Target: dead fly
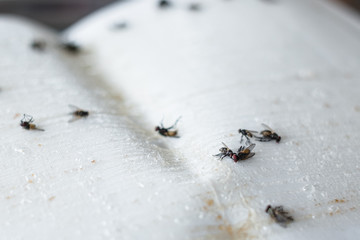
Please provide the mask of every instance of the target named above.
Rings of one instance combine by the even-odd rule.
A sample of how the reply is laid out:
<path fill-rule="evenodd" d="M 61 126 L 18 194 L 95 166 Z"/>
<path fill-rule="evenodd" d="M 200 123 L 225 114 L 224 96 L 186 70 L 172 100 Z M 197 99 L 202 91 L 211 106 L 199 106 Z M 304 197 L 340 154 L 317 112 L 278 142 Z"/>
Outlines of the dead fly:
<path fill-rule="evenodd" d="M 226 144 L 222 142 L 222 144 L 225 146 L 219 149 L 220 153 L 215 155 L 212 155 L 218 157 L 222 160 L 224 157 L 228 157 L 233 158 L 234 153 L 233 152 Z"/>
<path fill-rule="evenodd" d="M 161 0 L 158 2 L 158 6 L 161 8 L 167 8 L 171 6 L 171 3 L 169 1 L 165 0 Z"/>
<path fill-rule="evenodd" d="M 241 138 L 240 143 L 244 142 L 243 141 L 243 137 L 245 137 L 247 139 L 247 143 L 251 143 L 250 142 L 249 136 L 251 139 L 254 135 L 253 134 L 258 132 L 250 130 L 243 129 L 239 129 L 238 132 L 242 135 Z"/>
<path fill-rule="evenodd" d="M 178 122 L 181 118 L 182 117 L 179 117 L 172 126 L 171 126 L 167 128 L 164 127 L 162 122 L 161 120 L 160 126 L 156 126 L 155 131 L 158 131 L 160 135 L 170 137 L 179 137 L 175 135 L 177 135 L 177 130 L 170 130 L 175 128 Z"/>
<path fill-rule="evenodd" d="M 80 50 L 80 46 L 73 42 L 66 42 L 62 43 L 63 50 L 64 49 L 69 52 L 74 54 L 79 53 L 81 49 Z"/>
<path fill-rule="evenodd" d="M 70 113 L 70 114 L 74 117 L 68 121 L 71 122 L 81 119 L 79 118 L 84 118 L 88 116 L 89 115 L 89 111 L 84 111 L 86 110 L 81 109 L 78 107 L 73 105 L 69 105 L 69 107 L 73 109 L 74 111 Z"/>
<path fill-rule="evenodd" d="M 271 129 L 268 125 L 264 124 L 262 124 L 265 129 L 259 133 L 263 136 L 261 137 L 255 136 L 255 139 L 262 142 L 267 142 L 272 140 L 276 140 L 277 143 L 279 143 L 281 139 L 281 137 Z"/>
<path fill-rule="evenodd" d="M 286 211 L 284 211 L 283 206 L 277 206 L 273 208 L 271 205 L 268 205 L 265 211 L 265 212 L 269 214 L 272 219 L 273 219 L 282 226 L 286 228 L 287 224 L 294 221 L 293 217 L 289 215 L 290 214 Z"/>
<path fill-rule="evenodd" d="M 42 51 L 44 50 L 46 46 L 46 42 L 44 40 L 36 39 L 34 40 L 33 40 L 31 44 L 31 48 L 35 50 Z"/>
<path fill-rule="evenodd" d="M 234 159 L 234 156 L 233 158 L 235 161 L 236 162 L 240 160 L 245 160 L 250 158 L 254 156 L 255 154 L 254 152 L 250 152 L 255 148 L 256 144 L 252 143 L 247 147 L 246 148 L 243 146 L 240 147 L 237 152 L 237 159 Z"/>
<path fill-rule="evenodd" d="M 24 114 L 23 118 L 20 123 L 20 126 L 27 130 L 35 130 L 44 131 L 44 129 L 41 129 L 37 128 L 35 124 L 33 124 L 34 120 L 32 116 L 25 114 Z"/>
<path fill-rule="evenodd" d="M 224 143 L 221 143 L 226 147 L 223 147 L 219 149 L 220 153 L 216 155 L 213 155 L 218 157 L 222 160 L 225 157 L 229 157 L 233 159 L 234 161 L 235 162 L 243 160 L 245 160 L 254 156 L 255 154 L 256 153 L 251 152 L 254 148 L 256 146 L 255 144 L 251 144 L 251 145 L 245 148 L 244 146 L 241 146 L 238 150 L 236 154 Z"/>

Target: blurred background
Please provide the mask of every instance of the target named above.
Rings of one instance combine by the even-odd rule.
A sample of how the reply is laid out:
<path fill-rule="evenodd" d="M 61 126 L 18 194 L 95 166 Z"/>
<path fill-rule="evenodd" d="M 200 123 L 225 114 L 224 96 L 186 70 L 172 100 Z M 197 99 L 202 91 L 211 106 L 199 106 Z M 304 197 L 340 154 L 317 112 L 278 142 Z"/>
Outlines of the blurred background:
<path fill-rule="evenodd" d="M 115 0 L 0 0 L 0 14 L 9 13 L 24 16 L 36 20 L 46 25 L 58 30 L 62 30 L 69 26 L 73 23 L 92 12 L 110 3 L 115 2 Z M 360 0 L 332 0 L 343 3 L 360 13 Z"/>

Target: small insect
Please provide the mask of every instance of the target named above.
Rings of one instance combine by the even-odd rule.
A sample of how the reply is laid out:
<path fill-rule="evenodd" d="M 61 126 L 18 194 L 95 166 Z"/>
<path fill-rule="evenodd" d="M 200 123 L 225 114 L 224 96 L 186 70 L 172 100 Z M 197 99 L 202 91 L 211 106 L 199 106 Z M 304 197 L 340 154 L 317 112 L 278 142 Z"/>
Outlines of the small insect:
<path fill-rule="evenodd" d="M 234 153 L 233 152 L 226 144 L 222 142 L 222 144 L 225 146 L 219 149 L 220 153 L 215 155 L 212 155 L 218 157 L 222 160 L 223 158 L 228 157 L 233 158 Z"/>
<path fill-rule="evenodd" d="M 161 0 L 158 2 L 158 6 L 161 8 L 167 8 L 171 6 L 171 2 L 166 0 Z"/>
<path fill-rule="evenodd" d="M 246 147 L 242 146 L 238 149 L 237 153 L 234 153 L 225 143 L 221 143 L 225 146 L 219 149 L 220 153 L 213 156 L 216 156 L 220 158 L 221 160 L 225 157 L 229 157 L 233 159 L 235 163 L 236 162 L 241 160 L 245 160 L 254 156 L 256 154 L 252 152 L 251 152 L 254 148 L 256 146 L 255 144 L 251 144 L 251 145 L 245 148 Z"/>
<path fill-rule="evenodd" d="M 191 3 L 189 6 L 189 10 L 194 11 L 200 11 L 201 9 L 201 5 L 198 3 Z"/>
<path fill-rule="evenodd" d="M 259 133 L 263 136 L 261 137 L 255 136 L 255 139 L 262 142 L 267 142 L 273 140 L 274 140 L 278 143 L 280 142 L 281 138 L 278 134 L 273 131 L 269 126 L 263 123 L 262 125 L 266 129 L 262 131 Z"/>
<path fill-rule="evenodd" d="M 43 51 L 44 50 L 46 46 L 46 42 L 44 40 L 36 39 L 32 41 L 31 45 L 32 49 L 40 51 Z"/>
<path fill-rule="evenodd" d="M 243 141 L 243 137 L 245 137 L 247 139 L 247 143 L 251 143 L 250 142 L 249 136 L 251 139 L 254 135 L 253 134 L 258 132 L 256 131 L 244 129 L 239 129 L 238 132 L 242 135 L 241 138 L 240 143 L 244 142 Z"/>
<path fill-rule="evenodd" d="M 74 42 L 64 42 L 63 44 L 62 42 L 62 47 L 69 52 L 74 54 L 79 53 L 81 49 L 79 45 L 78 45 Z"/>
<path fill-rule="evenodd" d="M 127 28 L 128 26 L 127 22 L 123 21 L 119 22 L 113 24 L 113 29 L 120 30 Z"/>
<path fill-rule="evenodd" d="M 179 137 L 175 135 L 177 135 L 177 130 L 174 130 L 170 131 L 170 129 L 174 129 L 176 126 L 178 122 L 181 118 L 182 117 L 179 117 L 172 126 L 171 126 L 167 128 L 164 127 L 162 122 L 161 120 L 160 126 L 156 126 L 155 129 L 155 131 L 158 131 L 160 135 L 170 137 Z"/>
<path fill-rule="evenodd" d="M 86 110 L 81 109 L 78 107 L 73 105 L 69 105 L 69 107 L 73 109 L 74 111 L 69 114 L 73 115 L 73 118 L 68 121 L 71 122 L 81 119 L 79 118 L 84 118 L 88 116 L 89 116 L 89 111 L 84 111 Z"/>
<path fill-rule="evenodd" d="M 20 126 L 27 130 L 35 130 L 44 131 L 44 129 L 41 129 L 37 128 L 35 124 L 33 124 L 34 120 L 32 116 L 25 114 L 24 113 L 23 118 L 20 123 Z"/>
<path fill-rule="evenodd" d="M 234 159 L 235 161 L 236 162 L 240 160 L 245 160 L 254 156 L 255 154 L 254 152 L 250 152 L 255 148 L 256 144 L 253 143 L 251 144 L 247 147 L 246 148 L 243 146 L 240 147 L 237 152 L 237 160 Z"/>
<path fill-rule="evenodd" d="M 294 221 L 293 217 L 289 215 L 289 213 L 283 209 L 283 206 L 279 206 L 273 207 L 270 205 L 268 205 L 265 211 L 265 212 L 269 214 L 272 219 L 273 219 L 282 226 L 286 228 L 287 224 Z"/>

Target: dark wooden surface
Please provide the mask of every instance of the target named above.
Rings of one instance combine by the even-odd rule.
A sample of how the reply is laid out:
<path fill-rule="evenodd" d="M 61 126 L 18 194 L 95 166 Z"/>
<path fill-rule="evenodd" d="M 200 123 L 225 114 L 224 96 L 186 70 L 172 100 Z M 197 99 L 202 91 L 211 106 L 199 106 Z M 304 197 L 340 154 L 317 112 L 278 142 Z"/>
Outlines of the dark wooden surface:
<path fill-rule="evenodd" d="M 344 3 L 358 11 L 360 14 L 360 0 L 338 0 Z"/>
<path fill-rule="evenodd" d="M 73 23 L 92 12 L 99 8 L 108 4 L 115 1 L 113 0 L 4 0 L 0 0 L 0 14 L 5 13 L 10 13 L 19 15 L 34 19 L 56 29 L 61 30 L 69 26 Z"/>
<path fill-rule="evenodd" d="M 116 0 L 0 0 L 0 13 L 10 13 L 25 16 L 43 23 L 56 29 L 61 30 L 69 26 L 73 23 L 99 8 L 115 1 Z M 360 12 L 360 0 L 333 0 L 342 2 Z"/>

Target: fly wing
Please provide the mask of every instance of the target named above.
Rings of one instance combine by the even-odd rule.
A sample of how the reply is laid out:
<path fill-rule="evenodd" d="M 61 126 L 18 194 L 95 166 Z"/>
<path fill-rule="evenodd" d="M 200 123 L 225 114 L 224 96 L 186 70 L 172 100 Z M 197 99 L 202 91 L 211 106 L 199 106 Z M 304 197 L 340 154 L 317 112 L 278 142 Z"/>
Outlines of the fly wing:
<path fill-rule="evenodd" d="M 251 151 L 255 148 L 256 144 L 253 143 L 246 148 L 247 149 Z"/>
<path fill-rule="evenodd" d="M 70 104 L 68 105 L 72 110 L 76 111 L 81 110 L 83 110 L 78 107 L 74 105 Z"/>
<path fill-rule="evenodd" d="M 223 142 L 222 143 L 227 149 L 231 149 Z"/>
<path fill-rule="evenodd" d="M 34 120 L 32 116 L 30 115 L 24 114 L 23 117 L 22 121 L 25 122 L 30 122 L 28 123 L 34 122 Z"/>
<path fill-rule="evenodd" d="M 176 126 L 179 121 L 182 117 L 183 116 L 179 116 L 178 118 L 173 125 L 167 128 L 167 129 L 171 129 L 176 128 Z"/>
<path fill-rule="evenodd" d="M 287 213 L 279 213 L 275 215 L 276 221 L 281 224 L 285 224 L 283 225 L 286 226 L 286 224 L 293 221 L 293 218 L 292 217 L 287 215 Z"/>
<path fill-rule="evenodd" d="M 43 129 L 35 127 L 34 130 L 41 131 L 46 131 Z"/>
<path fill-rule="evenodd" d="M 175 122 L 173 126 L 176 127 L 177 124 L 182 117 L 183 116 L 179 116 Z"/>
<path fill-rule="evenodd" d="M 70 123 L 71 123 L 80 119 L 80 117 L 74 116 L 69 120 L 67 121 Z"/>
<path fill-rule="evenodd" d="M 163 122 L 164 118 L 165 117 L 163 117 L 160 122 L 159 126 L 161 127 L 159 128 L 164 128 Z"/>
<path fill-rule="evenodd" d="M 263 123 L 262 122 L 262 126 L 267 129 L 271 131 L 272 132 L 274 132 L 274 130 L 267 125 Z"/>
<path fill-rule="evenodd" d="M 243 160 L 249 159 L 250 158 L 254 156 L 256 154 L 252 152 L 248 154 Z"/>
<path fill-rule="evenodd" d="M 268 142 L 272 140 L 271 138 L 261 137 L 255 136 L 255 140 L 262 142 Z"/>
<path fill-rule="evenodd" d="M 253 133 L 259 133 L 257 131 L 251 130 L 247 130 L 248 132 Z"/>

